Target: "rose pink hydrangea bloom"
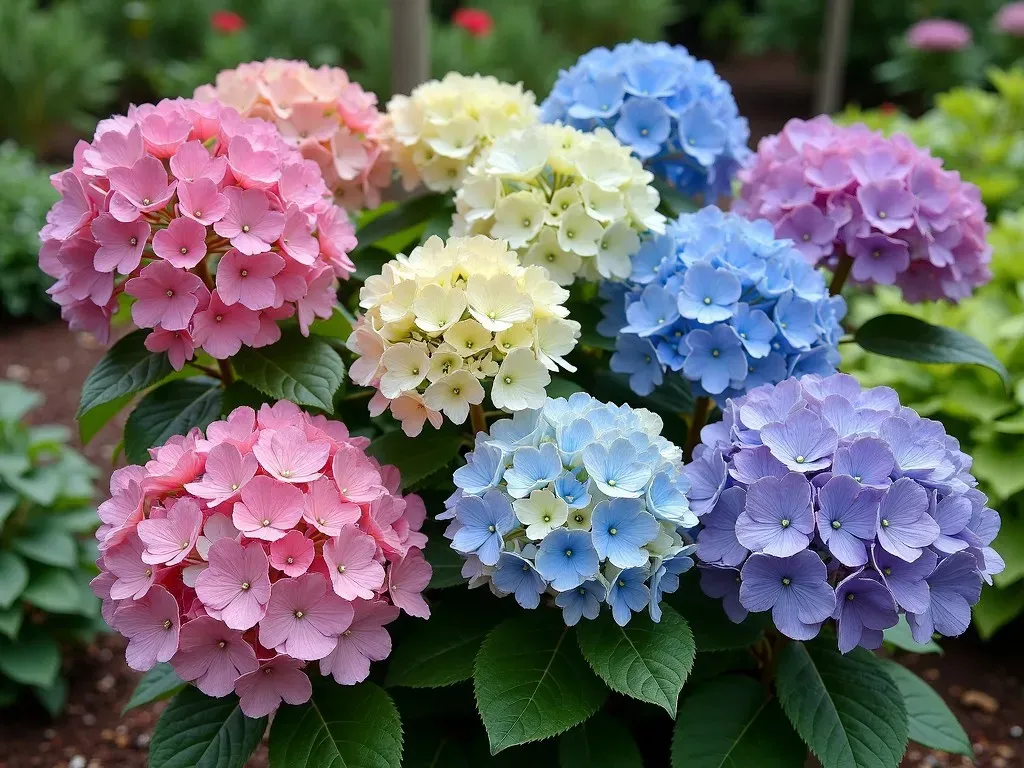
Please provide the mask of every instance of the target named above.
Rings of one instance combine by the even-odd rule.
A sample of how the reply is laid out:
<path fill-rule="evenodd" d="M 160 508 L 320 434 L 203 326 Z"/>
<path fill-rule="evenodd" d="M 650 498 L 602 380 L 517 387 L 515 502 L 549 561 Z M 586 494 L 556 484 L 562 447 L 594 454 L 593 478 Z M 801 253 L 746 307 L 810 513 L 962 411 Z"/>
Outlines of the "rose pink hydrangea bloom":
<path fill-rule="evenodd" d="M 116 470 L 111 479 L 111 498 L 100 505 L 99 574 L 92 586 L 103 601 L 103 615 L 110 625 L 129 639 L 127 662 L 141 672 L 168 660 L 179 676 L 213 698 L 237 693 L 244 713 L 252 718 L 267 715 L 282 701 L 293 704 L 309 700 L 308 672 L 315 669 L 349 686 L 367 678 L 371 662 L 386 658 L 392 645 L 385 626 L 403 613 L 427 619 L 430 609 L 422 595 L 432 572 L 423 555 L 425 507 L 418 496 L 399 494 L 400 474 L 394 466 L 383 466 L 366 454 L 367 438 L 351 436 L 343 423 L 310 416 L 288 401 L 259 409 L 237 408 L 225 419 L 151 449 L 151 462 Z"/>
<path fill-rule="evenodd" d="M 391 181 L 391 162 L 384 143 L 385 131 L 384 115 L 377 109 L 377 97 L 350 80 L 345 70 L 325 66 L 315 69 L 303 61 L 269 59 L 259 62 L 250 62 L 218 74 L 214 85 L 204 85 L 196 90 L 195 97 L 201 101 L 217 100 L 236 109 L 244 116 L 262 118 L 276 124 L 286 142 L 299 150 L 304 157 L 317 163 L 337 203 L 351 211 L 377 207 L 381 201 L 381 192 Z"/>
<path fill-rule="evenodd" d="M 907 45 L 912 49 L 924 51 L 942 51 L 949 52 L 962 50 L 968 47 L 972 41 L 972 34 L 970 28 L 960 22 L 944 19 L 925 19 L 914 24 L 907 30 L 905 38 Z"/>
<path fill-rule="evenodd" d="M 834 124 L 826 115 L 807 121 L 791 119 L 780 134 L 762 138 L 753 163 L 739 174 L 744 188 L 733 209 L 751 219 L 766 218 L 774 224 L 777 237 L 791 239 L 810 263 L 836 268 L 844 256 L 852 258 L 851 279 L 861 284 L 896 284 L 909 302 L 944 299 L 955 301 L 969 296 L 974 288 L 990 281 L 991 248 L 987 243 L 986 212 L 977 187 L 961 180 L 958 173 L 942 169 L 942 162 L 899 134 L 887 138 L 861 124 L 845 127 Z"/>
<path fill-rule="evenodd" d="M 1001 7 L 994 19 L 994 27 L 999 31 L 1003 33 L 1018 37 L 1024 36 L 1024 2 L 1011 2 Z"/>
<path fill-rule="evenodd" d="M 132 299 L 131 316 L 136 326 L 152 330 L 145 343 L 150 352 L 164 352 L 177 370 L 200 348 L 219 360 L 237 353 L 242 346 L 265 346 L 279 338 L 277 321 L 295 316 L 304 335 L 316 317 L 329 317 L 336 299 L 336 278 L 347 279 L 354 267 L 347 254 L 355 247 L 354 230 L 345 211 L 334 205 L 317 165 L 285 141 L 271 122 L 241 117 L 235 109 L 218 103 L 181 99 L 130 107 L 128 114 L 101 121 L 91 143 L 79 142 L 72 167 L 50 177 L 61 197 L 48 214 L 41 236 L 40 268 L 57 281 L 49 291 L 73 330 L 91 331 L 103 344 L 109 339 L 110 319 L 122 294 Z"/>

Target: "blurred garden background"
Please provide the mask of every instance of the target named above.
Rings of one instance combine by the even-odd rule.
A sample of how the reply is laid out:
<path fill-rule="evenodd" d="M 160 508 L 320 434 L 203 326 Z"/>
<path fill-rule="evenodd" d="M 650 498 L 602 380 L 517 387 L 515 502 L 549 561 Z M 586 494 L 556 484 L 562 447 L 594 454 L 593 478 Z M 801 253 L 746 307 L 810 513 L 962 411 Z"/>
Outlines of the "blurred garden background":
<path fill-rule="evenodd" d="M 69 164 L 78 139 L 90 137 L 99 119 L 135 104 L 188 95 L 224 69 L 271 56 L 342 67 L 384 105 L 392 94 L 391 10 L 384 0 L 0 0 L 0 298 L 0 466 L 0 768 L 142 766 L 156 713 L 142 708 L 119 718 L 136 676 L 122 665 L 120 641 L 104 633 L 97 602 L 85 586 L 92 575 L 92 510 L 121 454 L 116 420 L 83 447 L 74 419 L 82 382 L 103 351 L 88 335 L 68 332 L 46 291 L 51 281 L 38 269 L 38 232 L 56 196 L 48 174 Z M 939 418 L 975 458 L 973 470 L 1003 518 L 999 544 L 1007 566 L 977 607 L 971 634 L 945 645 L 945 653 L 907 661 L 949 700 L 974 741 L 979 765 L 1001 768 L 1024 765 L 1024 667 L 1019 652 L 1024 634 L 1024 237 L 1024 5 L 993 0 L 851 0 L 841 87 L 843 119 L 910 136 L 980 187 L 990 216 L 995 280 L 959 305 L 906 305 L 885 289 L 852 301 L 852 323 L 895 308 L 965 332 L 985 342 L 1014 375 L 1012 398 L 992 373 L 973 367 L 928 367 L 852 352 L 843 364 L 867 385 L 888 384 L 923 415 Z M 810 117 L 816 110 L 829 3 L 822 0 L 476 0 L 435 0 L 430 4 L 429 75 L 479 72 L 522 84 L 543 99 L 560 71 L 593 47 L 631 40 L 668 40 L 715 64 L 751 125 L 752 145 L 793 117 Z M 912 748 L 905 766 L 969 765 Z M 45 648 L 27 659 L 19 648 Z"/>

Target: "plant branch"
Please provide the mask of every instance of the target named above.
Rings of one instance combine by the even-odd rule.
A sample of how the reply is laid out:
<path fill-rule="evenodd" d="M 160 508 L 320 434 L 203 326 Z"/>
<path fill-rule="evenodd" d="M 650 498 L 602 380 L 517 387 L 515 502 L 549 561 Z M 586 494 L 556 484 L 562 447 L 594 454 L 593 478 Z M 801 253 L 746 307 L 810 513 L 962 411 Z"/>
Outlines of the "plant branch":
<path fill-rule="evenodd" d="M 487 419 L 483 408 L 480 404 L 470 405 L 470 414 L 471 426 L 474 436 L 478 433 L 487 431 Z"/>
<path fill-rule="evenodd" d="M 834 296 L 840 293 L 847 279 L 852 267 L 853 260 L 844 250 L 840 255 L 829 289 L 830 295 Z"/>
<path fill-rule="evenodd" d="M 711 399 L 705 395 L 697 398 L 694 404 L 694 412 L 689 427 L 686 445 L 684 451 L 684 460 L 689 461 L 692 457 L 693 450 L 700 441 L 700 434 L 703 427 L 705 425 L 712 406 Z"/>
<path fill-rule="evenodd" d="M 234 382 L 235 378 L 233 370 L 229 360 L 218 360 L 218 365 L 221 373 L 220 377 L 224 385 L 227 386 Z"/>
<path fill-rule="evenodd" d="M 222 379 L 222 373 L 221 371 L 210 366 L 205 365 L 192 361 L 188 361 L 188 365 L 210 376 L 218 379 Z"/>

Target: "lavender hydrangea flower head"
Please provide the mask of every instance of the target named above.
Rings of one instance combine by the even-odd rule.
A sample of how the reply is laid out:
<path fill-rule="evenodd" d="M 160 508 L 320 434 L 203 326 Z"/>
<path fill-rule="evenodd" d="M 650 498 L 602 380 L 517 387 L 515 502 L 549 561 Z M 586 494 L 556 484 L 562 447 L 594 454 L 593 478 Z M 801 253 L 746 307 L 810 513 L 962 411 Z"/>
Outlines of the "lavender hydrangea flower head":
<path fill-rule="evenodd" d="M 859 645 L 873 650 L 882 643 L 882 633 L 905 614 L 917 642 L 927 642 L 933 634 L 960 635 L 969 625 L 971 607 L 979 600 L 982 584 L 1005 567 L 992 546 L 1000 521 L 970 473 L 971 460 L 940 424 L 900 405 L 896 392 L 884 387 L 863 390 L 853 377 L 838 373 L 827 377 L 809 375 L 755 388 L 744 396 L 726 401 L 722 421 L 705 427 L 693 462 L 683 470 L 690 482 L 689 503 L 701 526 L 695 542 L 703 592 L 722 600 L 728 616 L 739 623 L 751 612 L 770 611 L 778 631 L 800 641 L 816 636 L 824 622 L 835 619 L 840 650 L 845 654 Z"/>
<path fill-rule="evenodd" d="M 709 62 L 696 59 L 682 46 L 634 41 L 609 50 L 600 46 L 583 55 L 571 69 L 561 71 L 552 92 L 540 107 L 543 122 L 560 122 L 588 132 L 602 126 L 608 129 L 639 158 L 652 173 L 689 196 L 700 196 L 709 201 L 729 193 L 732 179 L 751 154 L 748 148 L 749 129 L 747 120 L 740 116 L 729 84 L 719 77 Z"/>
<path fill-rule="evenodd" d="M 832 373 L 840 358 L 836 348 L 846 307 L 842 297 L 829 297 L 823 277 L 806 262 L 790 241 L 777 240 L 768 221 L 750 221 L 710 206 L 671 222 L 665 234 L 647 240 L 633 260 L 632 274 L 625 283 L 603 283 L 600 293 L 606 300 L 599 332 L 616 338 L 616 351 L 611 360 L 612 370 L 629 375 L 631 389 L 642 395 L 650 394 L 670 373 L 682 373 L 698 394 L 713 396 L 720 404 L 764 383 L 777 383 L 791 375 Z"/>
<path fill-rule="evenodd" d="M 445 534 L 454 550 L 467 558 L 463 573 L 474 587 L 487 582 L 497 596 L 513 595 L 522 608 L 535 609 L 545 594 L 551 596 L 569 626 L 583 618 L 594 619 L 606 604 L 618 624 L 625 625 L 634 614 L 648 609 L 653 621 L 660 621 L 662 596 L 679 588 L 679 576 L 692 567 L 694 545 L 684 532 L 698 523 L 685 497 L 690 483 L 682 470 L 681 451 L 661 436 L 662 420 L 650 411 L 602 403 L 582 392 L 565 399 L 548 399 L 542 409 L 518 411 L 513 418 L 495 421 L 489 433 L 478 432 L 474 449 L 453 476 L 457 489 L 439 518 L 451 521 Z"/>
<path fill-rule="evenodd" d="M 744 189 L 732 209 L 750 218 L 766 218 L 773 223 L 777 237 L 791 238 L 809 263 L 837 269 L 843 255 L 852 258 L 851 278 L 859 284 L 897 284 L 908 302 L 944 299 L 958 301 L 990 280 L 991 247 L 986 244 L 986 211 L 977 186 L 963 181 L 957 172 L 943 170 L 941 161 L 900 134 L 887 138 L 861 124 L 840 127 L 823 115 L 808 121 L 791 119 L 781 133 L 761 139 L 754 161 L 738 174 Z"/>

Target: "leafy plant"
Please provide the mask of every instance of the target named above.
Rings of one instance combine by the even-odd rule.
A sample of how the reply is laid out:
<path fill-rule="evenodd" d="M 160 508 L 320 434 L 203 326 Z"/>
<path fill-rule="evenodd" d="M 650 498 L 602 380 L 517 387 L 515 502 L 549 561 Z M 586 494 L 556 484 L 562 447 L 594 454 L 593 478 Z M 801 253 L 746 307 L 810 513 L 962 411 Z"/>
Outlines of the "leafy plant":
<path fill-rule="evenodd" d="M 80 538 L 99 525 L 95 511 L 90 505 L 96 471 L 82 456 L 65 445 L 69 434 L 59 426 L 28 426 L 23 417 L 41 402 L 40 396 L 13 382 L 0 381 L 0 708 L 16 702 L 22 691 L 30 691 L 53 716 L 63 710 L 67 685 L 61 674 L 61 647 L 68 642 L 86 642 L 103 626 L 98 603 L 87 583 L 94 572 L 93 554 Z"/>
<path fill-rule="evenodd" d="M 10 141 L 0 144 L 0 176 L 5 180 L 0 192 L 0 275 L 0 309 L 9 316 L 45 318 L 54 314 L 56 307 L 44 291 L 53 281 L 41 272 L 38 265 L 39 230 L 45 223 L 46 212 L 58 197 L 49 180 L 47 171 L 36 164 L 31 154 Z"/>

